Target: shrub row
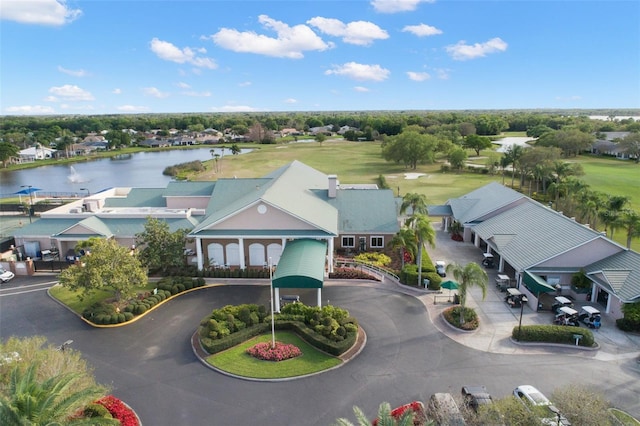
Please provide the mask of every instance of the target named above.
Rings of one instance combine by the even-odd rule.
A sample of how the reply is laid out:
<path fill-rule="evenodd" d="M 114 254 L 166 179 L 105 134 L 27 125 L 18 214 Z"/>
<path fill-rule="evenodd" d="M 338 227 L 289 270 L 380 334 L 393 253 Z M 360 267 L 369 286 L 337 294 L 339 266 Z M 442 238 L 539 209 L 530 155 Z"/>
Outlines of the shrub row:
<path fill-rule="evenodd" d="M 418 286 L 418 272 L 416 264 L 405 264 L 400 273 L 400 282 L 406 285 Z M 432 265 L 430 268 L 423 267 L 422 274 L 422 280 L 426 279 L 429 280 L 428 288 L 431 290 L 440 290 L 442 279 L 435 271 Z M 420 283 L 419 287 L 422 287 L 422 283 Z"/>
<path fill-rule="evenodd" d="M 520 327 L 516 325 L 512 331 L 512 338 L 519 341 L 530 342 L 540 342 L 566 344 L 571 345 L 575 345 L 576 341 L 574 335 L 581 335 L 579 342 L 579 346 L 589 347 L 593 347 L 595 343 L 593 333 L 587 329 L 579 327 L 551 325 L 528 325 Z"/>
<path fill-rule="evenodd" d="M 207 269 L 199 271 L 196 266 L 190 265 L 177 268 L 173 268 L 167 271 L 166 275 L 176 277 L 184 276 L 204 278 L 237 278 L 260 279 L 265 279 L 269 278 L 269 270 L 264 268 L 227 269 Z"/>
<path fill-rule="evenodd" d="M 329 274 L 329 278 L 336 279 L 357 279 L 372 280 L 379 281 L 379 279 L 363 271 L 358 269 L 348 268 L 337 268 Z"/>
<path fill-rule="evenodd" d="M 235 346 L 251 338 L 264 333 L 270 328 L 270 324 L 264 322 L 243 329 L 220 339 L 214 339 L 200 335 L 200 340 L 202 348 L 210 354 L 214 354 Z M 200 331 L 203 329 L 201 326 Z"/>
<path fill-rule="evenodd" d="M 356 341 L 357 337 L 357 327 L 355 331 L 347 332 L 345 327 L 345 334 L 342 340 L 336 341 L 330 339 L 323 335 L 316 332 L 305 324 L 298 321 L 291 321 L 279 320 L 275 322 L 275 327 L 280 330 L 291 330 L 295 332 L 308 343 L 320 350 L 335 356 L 339 356 L 351 348 Z"/>

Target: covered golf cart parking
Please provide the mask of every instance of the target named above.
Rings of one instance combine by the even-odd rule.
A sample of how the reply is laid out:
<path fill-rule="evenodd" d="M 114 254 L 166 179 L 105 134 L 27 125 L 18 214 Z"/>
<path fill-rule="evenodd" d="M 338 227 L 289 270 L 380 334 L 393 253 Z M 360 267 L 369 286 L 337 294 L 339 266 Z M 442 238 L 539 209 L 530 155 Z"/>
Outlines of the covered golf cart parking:
<path fill-rule="evenodd" d="M 539 300 L 542 294 L 547 293 L 555 292 L 557 291 L 555 287 L 549 284 L 542 278 L 528 271 L 524 271 L 522 283 L 520 290 L 525 293 L 529 301 L 530 305 L 535 307 L 540 308 Z"/>
<path fill-rule="evenodd" d="M 280 289 L 283 288 L 289 289 L 294 288 L 317 288 L 317 305 L 321 307 L 321 291 L 323 286 L 327 253 L 327 245 L 326 241 L 315 240 L 311 239 L 300 239 L 287 242 L 283 251 L 271 282 L 275 292 L 274 300 L 276 313 L 280 311 Z"/>

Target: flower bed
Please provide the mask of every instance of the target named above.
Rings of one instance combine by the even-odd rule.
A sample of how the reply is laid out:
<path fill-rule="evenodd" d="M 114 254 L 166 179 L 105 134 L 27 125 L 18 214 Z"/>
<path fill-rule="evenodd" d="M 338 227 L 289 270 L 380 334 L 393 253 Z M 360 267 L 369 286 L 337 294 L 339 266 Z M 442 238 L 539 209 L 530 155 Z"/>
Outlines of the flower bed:
<path fill-rule="evenodd" d="M 261 360 L 272 361 L 276 361 L 276 362 L 294 358 L 302 354 L 301 350 L 297 347 L 291 344 L 286 344 L 276 341 L 273 348 L 271 342 L 265 342 L 259 343 L 247 349 L 246 352 L 250 355 Z"/>
<path fill-rule="evenodd" d="M 455 306 L 447 309 L 443 311 L 443 315 L 446 321 L 453 326 L 462 330 L 469 331 L 476 330 L 479 326 L 479 319 L 476 312 L 471 308 L 465 307 L 464 309 L 459 306 Z M 460 325 L 460 318 L 461 312 L 464 316 L 464 323 Z"/>
<path fill-rule="evenodd" d="M 391 416 L 398 422 L 403 416 L 405 412 L 409 411 L 413 411 L 413 426 L 422 426 L 427 424 L 427 420 L 424 405 L 421 401 L 414 401 L 413 402 L 397 407 L 390 412 Z M 372 423 L 373 426 L 378 426 L 378 419 L 374 419 Z"/>
<path fill-rule="evenodd" d="M 139 422 L 137 417 L 133 411 L 125 404 L 121 400 L 111 395 L 102 398 L 96 402 L 106 408 L 115 419 L 119 420 L 122 426 L 139 426 Z"/>

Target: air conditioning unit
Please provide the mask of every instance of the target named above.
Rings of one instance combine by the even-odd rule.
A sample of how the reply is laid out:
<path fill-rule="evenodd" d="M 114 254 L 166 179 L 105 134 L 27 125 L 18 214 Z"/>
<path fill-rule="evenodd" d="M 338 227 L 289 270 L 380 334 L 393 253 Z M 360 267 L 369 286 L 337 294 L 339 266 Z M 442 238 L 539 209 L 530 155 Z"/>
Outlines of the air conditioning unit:
<path fill-rule="evenodd" d="M 70 214 L 79 214 L 83 212 L 83 209 L 79 207 L 75 207 L 77 208 L 71 208 L 69 211 Z"/>

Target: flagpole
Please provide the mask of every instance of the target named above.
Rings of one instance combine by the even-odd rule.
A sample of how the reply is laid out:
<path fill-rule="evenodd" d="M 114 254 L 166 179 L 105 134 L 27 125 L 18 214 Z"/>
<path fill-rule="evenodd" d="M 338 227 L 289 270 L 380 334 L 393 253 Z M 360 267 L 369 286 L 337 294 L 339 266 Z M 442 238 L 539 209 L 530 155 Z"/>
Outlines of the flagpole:
<path fill-rule="evenodd" d="M 275 338 L 274 315 L 274 297 L 273 278 L 272 259 L 273 258 L 269 257 L 269 275 L 270 281 L 271 303 L 271 320 L 272 342 L 272 348 L 275 348 Z"/>

